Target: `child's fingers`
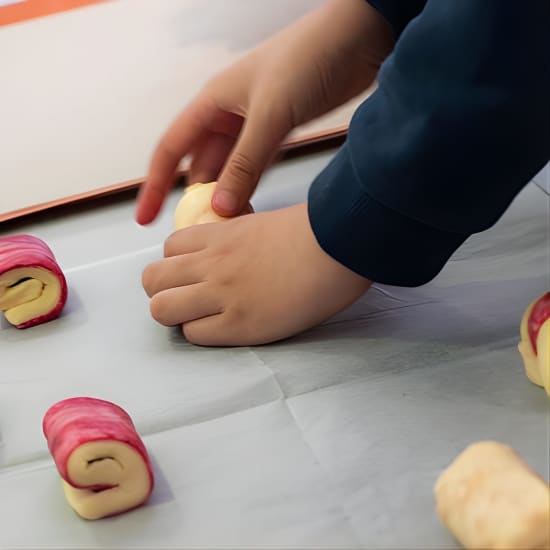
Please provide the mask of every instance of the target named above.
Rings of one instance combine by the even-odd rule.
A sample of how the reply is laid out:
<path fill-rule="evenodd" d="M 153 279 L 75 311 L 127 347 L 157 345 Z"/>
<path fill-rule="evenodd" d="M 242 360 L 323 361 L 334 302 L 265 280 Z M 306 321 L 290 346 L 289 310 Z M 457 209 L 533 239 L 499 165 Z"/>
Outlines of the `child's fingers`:
<path fill-rule="evenodd" d="M 182 331 L 186 339 L 191 343 L 202 346 L 226 346 L 237 345 L 235 335 L 231 334 L 231 325 L 227 320 L 227 313 L 219 313 L 207 316 L 183 323 Z"/>
<path fill-rule="evenodd" d="M 197 182 L 206 183 L 217 180 L 220 173 L 235 143 L 235 137 L 217 133 L 208 133 L 200 145 L 195 150 L 190 168 L 188 177 L 189 183 L 195 183 Z"/>
<path fill-rule="evenodd" d="M 220 177 L 218 186 L 213 198 L 212 206 L 218 214 L 229 216 L 241 212 L 247 203 L 255 188 L 261 175 L 275 154 L 281 142 L 292 127 L 291 114 L 266 101 L 251 109 L 248 115 L 237 143 L 226 164 Z"/>
<path fill-rule="evenodd" d="M 169 257 L 148 265 L 144 270 L 142 276 L 142 285 L 146 293 L 149 298 L 164 290 L 203 282 L 204 278 L 204 271 L 197 260 L 197 253 L 187 254 Z"/>
<path fill-rule="evenodd" d="M 179 255 L 188 254 L 200 251 L 207 247 L 212 235 L 212 227 L 218 224 L 208 223 L 210 224 L 199 224 L 190 226 L 172 233 L 164 242 L 164 257 L 166 258 Z"/>
<path fill-rule="evenodd" d="M 189 107 L 182 112 L 161 139 L 153 154 L 146 180 L 142 186 L 139 192 L 136 216 L 138 223 L 143 224 L 149 223 L 155 219 L 164 201 L 165 197 L 173 185 L 175 173 L 181 160 L 193 147 L 204 131 L 210 124 L 210 119 L 215 115 L 210 109 L 210 103 L 199 100 L 194 101 Z"/>
<path fill-rule="evenodd" d="M 232 314 L 224 310 L 208 316 L 202 316 L 182 323 L 182 331 L 185 337 L 189 342 L 197 345 L 210 347 L 215 346 L 233 346 L 254 345 L 254 339 L 253 332 L 242 323 Z M 261 343 L 259 339 L 257 344 Z"/>
<path fill-rule="evenodd" d="M 197 284 L 165 290 L 157 294 L 151 299 L 150 308 L 153 318 L 165 326 L 173 326 L 220 313 L 222 309 L 219 299 L 215 297 L 213 293 L 208 291 L 208 283 L 199 283 Z"/>

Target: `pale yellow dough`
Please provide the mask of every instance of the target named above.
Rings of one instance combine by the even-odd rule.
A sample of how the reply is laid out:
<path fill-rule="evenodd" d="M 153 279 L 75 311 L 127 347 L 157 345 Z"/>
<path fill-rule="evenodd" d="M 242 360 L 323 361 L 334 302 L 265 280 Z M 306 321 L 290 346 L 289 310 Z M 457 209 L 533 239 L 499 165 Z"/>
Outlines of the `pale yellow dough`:
<path fill-rule="evenodd" d="M 531 343 L 528 332 L 528 319 L 533 308 L 538 298 L 529 305 L 522 318 L 520 326 L 520 332 L 521 340 L 518 346 L 518 349 L 522 357 L 527 377 L 533 383 L 544 388 L 550 398 L 550 319 L 547 319 L 542 325 L 537 336 L 537 348 L 538 354 L 536 354 Z"/>
<path fill-rule="evenodd" d="M 3 311 L 6 318 L 12 325 L 19 325 L 42 315 L 49 313 L 57 304 L 61 293 L 61 286 L 57 277 L 47 270 L 40 268 L 29 268 L 12 269 L 0 275 L 0 311 Z M 30 279 L 10 288 L 8 287 L 25 278 Z"/>
<path fill-rule="evenodd" d="M 211 202 L 213 194 L 217 185 L 217 181 L 206 183 L 196 183 L 187 187 L 175 210 L 174 219 L 174 230 L 180 230 L 195 225 L 223 221 L 229 218 L 220 216 L 212 209 Z M 252 213 L 252 208 L 249 204 L 243 213 Z"/>
<path fill-rule="evenodd" d="M 150 479 L 146 464 L 140 454 L 130 446 L 124 443 L 116 441 L 97 441 L 83 444 L 74 451 L 69 458 L 67 465 L 68 476 L 76 485 L 85 486 L 102 485 L 116 485 L 116 487 L 98 492 L 86 489 L 77 489 L 62 480 L 65 496 L 71 507 L 83 518 L 93 520 L 128 510 L 142 503 L 150 492 Z"/>
<path fill-rule="evenodd" d="M 547 483 L 529 468 L 511 447 L 492 441 L 483 441 L 471 445 L 463 451 L 441 475 L 435 484 L 436 510 L 442 522 L 465 548 L 489 550 L 538 550 L 550 548 L 550 489 Z"/>

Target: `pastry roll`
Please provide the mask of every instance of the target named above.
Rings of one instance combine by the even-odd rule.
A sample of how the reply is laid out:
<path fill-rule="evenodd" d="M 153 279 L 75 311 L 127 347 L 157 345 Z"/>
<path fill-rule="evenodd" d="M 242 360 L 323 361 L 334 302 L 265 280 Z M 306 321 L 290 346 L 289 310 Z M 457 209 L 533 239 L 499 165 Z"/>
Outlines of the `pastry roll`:
<path fill-rule="evenodd" d="M 223 221 L 229 218 L 220 216 L 212 209 L 211 204 L 213 194 L 218 182 L 211 182 L 209 183 L 196 183 L 187 187 L 175 210 L 174 219 L 174 229 L 178 230 L 195 225 Z M 249 203 L 242 213 L 243 214 L 251 213 L 254 211 Z"/>
<path fill-rule="evenodd" d="M 23 329 L 49 321 L 59 316 L 65 305 L 68 295 L 66 280 L 52 252 L 45 242 L 36 237 L 29 235 L 17 235 L 0 238 L 0 308 L 7 320 L 18 328 Z"/>
<path fill-rule="evenodd" d="M 550 548 L 550 489 L 547 483 L 530 469 L 510 447 L 491 441 L 482 441 L 474 444 L 465 449 L 440 476 L 435 485 L 436 508 L 441 521 L 466 549 L 500 550 L 538 550 Z"/>
<path fill-rule="evenodd" d="M 549 291 L 532 302 L 526 310 L 522 318 L 520 328 L 521 339 L 518 348 L 523 360 L 526 374 L 530 381 L 544 388 L 550 398 L 550 293 Z"/>
<path fill-rule="evenodd" d="M 145 447 L 136 430 L 130 417 L 122 408 L 108 401 L 87 397 L 75 397 L 58 402 L 49 409 L 43 418 L 43 431 L 48 443 L 48 447 L 61 477 L 66 498 L 71 507 L 83 518 L 93 520 L 126 512 L 145 503 L 153 490 L 154 482 L 153 470 Z"/>

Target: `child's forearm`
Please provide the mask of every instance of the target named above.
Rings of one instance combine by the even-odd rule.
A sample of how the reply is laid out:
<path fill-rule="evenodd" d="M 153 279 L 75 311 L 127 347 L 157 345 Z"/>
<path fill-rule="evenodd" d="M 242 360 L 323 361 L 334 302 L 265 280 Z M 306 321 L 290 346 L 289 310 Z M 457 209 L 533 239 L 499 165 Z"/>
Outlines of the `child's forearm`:
<path fill-rule="evenodd" d="M 495 223 L 518 193 L 548 161 L 549 128 L 548 38 L 549 14 L 546 0 L 534 0 L 520 4 L 495 0 L 439 0 L 428 3 L 421 15 L 408 26 L 378 77 L 380 87 L 358 110 L 352 122 L 347 142 L 332 164 L 317 179 L 310 191 L 309 210 L 312 226 L 320 244 L 326 252 L 349 268 L 374 281 L 401 286 L 416 286 L 426 283 L 440 271 L 454 251 L 473 233 L 483 231 Z"/>

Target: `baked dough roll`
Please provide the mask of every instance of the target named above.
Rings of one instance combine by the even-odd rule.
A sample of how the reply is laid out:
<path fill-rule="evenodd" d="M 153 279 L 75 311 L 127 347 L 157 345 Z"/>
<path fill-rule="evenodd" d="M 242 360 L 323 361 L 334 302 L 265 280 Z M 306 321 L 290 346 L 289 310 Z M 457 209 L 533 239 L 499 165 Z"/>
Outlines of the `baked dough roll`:
<path fill-rule="evenodd" d="M 0 238 L 0 308 L 7 320 L 18 328 L 23 329 L 49 321 L 59 316 L 65 305 L 67 298 L 67 286 L 65 277 L 52 252 L 45 242 L 36 237 L 29 235 L 17 235 Z"/>
<path fill-rule="evenodd" d="M 435 486 L 436 510 L 442 522 L 465 548 L 482 550 L 504 549 L 538 550 L 550 548 L 550 489 L 547 483 L 529 468 L 510 447 L 491 441 L 482 441 L 467 447 L 440 476 Z"/>
<path fill-rule="evenodd" d="M 230 218 L 220 216 L 212 209 L 211 204 L 213 194 L 217 185 L 216 181 L 208 183 L 196 183 L 186 188 L 183 195 L 176 208 L 174 216 L 174 229 L 178 230 L 195 225 L 223 221 Z M 252 206 L 249 203 L 241 215 L 253 212 Z"/>
<path fill-rule="evenodd" d="M 154 482 L 153 470 L 145 447 L 136 430 L 130 417 L 122 408 L 108 401 L 87 397 L 75 397 L 58 402 L 49 409 L 43 418 L 43 431 L 48 443 L 48 447 L 61 477 L 66 498 L 72 508 L 83 518 L 93 520 L 126 512 L 145 503 L 153 490 Z"/>
<path fill-rule="evenodd" d="M 520 333 L 521 339 L 518 348 L 523 360 L 526 374 L 531 382 L 544 388 L 550 398 L 550 293 L 549 291 L 532 302 L 525 311 L 520 324 Z"/>

